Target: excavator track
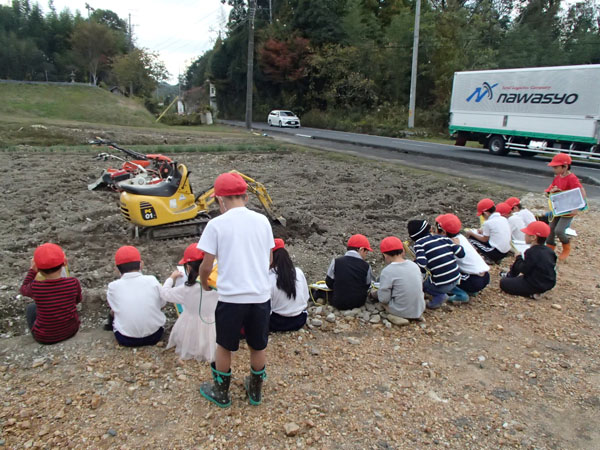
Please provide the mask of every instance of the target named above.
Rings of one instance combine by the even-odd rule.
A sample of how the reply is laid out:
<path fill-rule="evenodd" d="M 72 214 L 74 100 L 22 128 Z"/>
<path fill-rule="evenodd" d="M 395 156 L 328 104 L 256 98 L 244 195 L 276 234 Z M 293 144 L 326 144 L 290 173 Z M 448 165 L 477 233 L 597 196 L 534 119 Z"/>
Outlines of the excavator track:
<path fill-rule="evenodd" d="M 134 227 L 134 237 L 149 240 L 170 240 L 188 237 L 199 237 L 210 219 L 209 215 L 201 215 L 201 216 L 185 221 L 152 227 Z"/>

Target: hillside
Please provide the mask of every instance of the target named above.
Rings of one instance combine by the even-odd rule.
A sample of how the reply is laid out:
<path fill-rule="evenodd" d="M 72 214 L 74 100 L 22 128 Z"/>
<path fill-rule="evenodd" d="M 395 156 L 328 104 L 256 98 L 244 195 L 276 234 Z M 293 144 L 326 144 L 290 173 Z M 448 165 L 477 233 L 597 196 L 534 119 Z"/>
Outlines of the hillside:
<path fill-rule="evenodd" d="M 113 94 L 103 89 L 82 85 L 56 85 L 13 83 L 0 83 L 0 114 L 3 120 L 32 119 L 61 120 L 133 126 L 151 126 L 154 122 L 154 118 L 140 103 L 125 97 Z"/>

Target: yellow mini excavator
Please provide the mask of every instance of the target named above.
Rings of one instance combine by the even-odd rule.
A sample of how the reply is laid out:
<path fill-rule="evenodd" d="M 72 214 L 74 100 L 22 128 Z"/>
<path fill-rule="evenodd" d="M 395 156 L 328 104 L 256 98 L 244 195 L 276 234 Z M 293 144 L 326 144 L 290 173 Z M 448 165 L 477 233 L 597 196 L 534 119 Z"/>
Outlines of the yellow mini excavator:
<path fill-rule="evenodd" d="M 214 187 L 197 196 L 193 194 L 189 179 L 189 171 L 185 165 L 173 162 L 174 168 L 173 172 L 165 181 L 151 185 L 122 185 L 123 190 L 120 195 L 120 206 L 121 212 L 126 219 L 134 225 L 134 237 L 144 237 L 150 239 L 170 239 L 191 236 L 199 236 L 210 219 L 215 215 L 215 211 L 210 211 L 209 207 L 214 203 Z M 272 201 L 263 184 L 233 169 L 231 173 L 238 173 L 248 183 L 248 192 L 256 196 L 270 219 L 277 223 L 285 226 L 285 219 L 276 212 Z"/>

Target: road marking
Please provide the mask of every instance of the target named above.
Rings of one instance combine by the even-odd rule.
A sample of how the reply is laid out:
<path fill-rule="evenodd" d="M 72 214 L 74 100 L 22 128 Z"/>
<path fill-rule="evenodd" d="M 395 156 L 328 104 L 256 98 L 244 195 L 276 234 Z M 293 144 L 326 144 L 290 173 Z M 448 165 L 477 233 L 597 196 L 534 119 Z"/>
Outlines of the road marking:
<path fill-rule="evenodd" d="M 310 138 L 312 139 L 314 137 L 310 135 L 300 134 L 294 134 L 297 136 L 301 137 Z"/>

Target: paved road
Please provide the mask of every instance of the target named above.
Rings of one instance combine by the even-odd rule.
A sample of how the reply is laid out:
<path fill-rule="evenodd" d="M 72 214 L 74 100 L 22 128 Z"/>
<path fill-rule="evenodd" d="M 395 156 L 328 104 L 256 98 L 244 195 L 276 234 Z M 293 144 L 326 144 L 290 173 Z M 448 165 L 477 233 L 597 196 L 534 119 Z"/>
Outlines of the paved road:
<path fill-rule="evenodd" d="M 549 158 L 538 156 L 531 158 L 525 158 L 517 154 L 510 154 L 506 156 L 491 155 L 486 149 L 477 149 L 418 141 L 310 128 L 282 128 L 270 127 L 265 123 L 253 123 L 253 128 L 276 139 L 325 150 L 354 154 L 365 157 L 395 161 L 404 165 L 470 178 L 493 181 L 498 184 L 507 185 L 530 191 L 543 191 L 552 179 L 552 171 L 547 165 Z M 572 169 L 583 182 L 589 199 L 600 200 L 600 163 L 575 163 Z M 225 124 L 244 127 L 245 123 L 234 121 L 219 121 Z"/>

